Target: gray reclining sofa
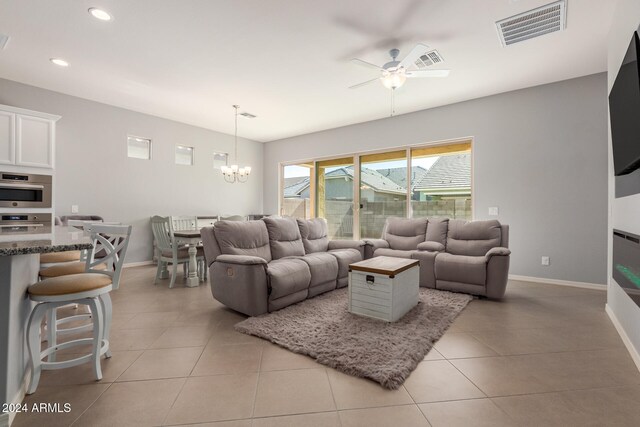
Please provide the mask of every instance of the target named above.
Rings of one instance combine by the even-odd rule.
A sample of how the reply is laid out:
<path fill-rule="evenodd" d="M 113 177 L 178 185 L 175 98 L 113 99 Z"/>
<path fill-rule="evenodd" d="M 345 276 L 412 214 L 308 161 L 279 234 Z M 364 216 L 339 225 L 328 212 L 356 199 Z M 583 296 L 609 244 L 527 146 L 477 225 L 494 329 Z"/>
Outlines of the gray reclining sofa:
<path fill-rule="evenodd" d="M 262 220 L 241 222 L 219 221 L 212 227 L 205 227 L 201 231 L 207 265 L 209 266 L 212 293 L 214 298 L 236 311 L 252 316 L 274 311 L 303 300 L 334 289 L 348 286 L 348 265 L 364 258 L 364 241 L 329 241 L 327 225 L 325 219 L 297 220 L 290 218 L 263 218 Z"/>
<path fill-rule="evenodd" d="M 366 239 L 365 257 L 388 256 L 420 260 L 420 286 L 445 290 L 455 291 L 494 298 L 502 298 L 505 292 L 508 278 L 510 252 L 508 248 L 509 226 L 495 220 L 477 221 L 451 220 L 443 218 L 418 218 L 414 219 L 390 218 L 386 220 L 381 239 Z"/>

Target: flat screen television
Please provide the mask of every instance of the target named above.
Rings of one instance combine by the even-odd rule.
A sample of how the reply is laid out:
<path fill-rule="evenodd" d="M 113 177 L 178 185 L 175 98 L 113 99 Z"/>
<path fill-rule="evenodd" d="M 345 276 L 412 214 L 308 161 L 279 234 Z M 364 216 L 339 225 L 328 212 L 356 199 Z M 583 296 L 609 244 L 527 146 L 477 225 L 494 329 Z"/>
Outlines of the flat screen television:
<path fill-rule="evenodd" d="M 637 30 L 633 36 L 609 96 L 609 102 L 612 142 L 615 175 L 617 176 L 629 174 L 640 167 L 640 69 L 638 61 L 640 54 L 640 40 Z"/>

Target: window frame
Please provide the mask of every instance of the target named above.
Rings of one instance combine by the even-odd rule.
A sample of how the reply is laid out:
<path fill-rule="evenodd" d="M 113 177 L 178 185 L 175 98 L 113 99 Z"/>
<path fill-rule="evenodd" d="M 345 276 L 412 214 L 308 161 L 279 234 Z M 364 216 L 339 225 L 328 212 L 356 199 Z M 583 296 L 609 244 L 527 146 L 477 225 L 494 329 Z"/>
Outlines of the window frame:
<path fill-rule="evenodd" d="M 224 155 L 225 157 L 225 162 L 224 166 L 229 166 L 229 153 L 225 152 L 221 152 L 215 151 L 213 153 L 213 162 L 212 160 L 214 170 L 221 170 L 221 167 L 217 167 L 215 164 L 215 159 L 216 155 Z"/>
<path fill-rule="evenodd" d="M 153 142 L 151 138 L 139 136 L 131 134 L 127 134 L 126 142 L 127 146 L 127 158 L 129 159 L 144 160 L 152 160 L 153 156 Z M 131 139 L 135 139 L 148 141 L 149 144 L 148 149 L 148 158 L 133 157 L 129 156 L 129 140 Z"/>
<path fill-rule="evenodd" d="M 195 147 L 181 144 L 175 144 L 174 151 L 174 165 L 181 166 L 195 166 Z M 191 151 L 191 162 L 190 164 L 178 163 L 177 160 L 178 149 L 190 149 Z"/>

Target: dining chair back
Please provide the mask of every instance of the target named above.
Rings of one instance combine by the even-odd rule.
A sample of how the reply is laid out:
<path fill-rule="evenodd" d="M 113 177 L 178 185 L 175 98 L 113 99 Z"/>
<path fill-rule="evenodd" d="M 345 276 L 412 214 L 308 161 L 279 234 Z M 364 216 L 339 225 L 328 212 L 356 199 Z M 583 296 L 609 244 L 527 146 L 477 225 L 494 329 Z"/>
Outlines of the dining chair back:
<path fill-rule="evenodd" d="M 172 216 L 171 219 L 173 230 L 197 230 L 197 216 Z"/>

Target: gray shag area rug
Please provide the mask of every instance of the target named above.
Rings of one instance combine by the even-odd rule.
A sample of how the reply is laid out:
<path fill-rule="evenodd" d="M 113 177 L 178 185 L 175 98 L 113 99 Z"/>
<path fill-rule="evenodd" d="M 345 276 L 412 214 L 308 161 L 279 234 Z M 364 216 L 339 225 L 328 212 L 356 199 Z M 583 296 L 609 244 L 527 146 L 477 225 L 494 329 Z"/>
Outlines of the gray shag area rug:
<path fill-rule="evenodd" d="M 396 323 L 390 323 L 349 313 L 347 289 L 343 288 L 309 299 L 275 312 L 247 319 L 235 325 L 237 331 L 266 339 L 291 351 L 310 356 L 318 362 L 348 374 L 373 380 L 390 389 L 396 389 L 400 387 L 458 315 L 472 299 L 470 295 L 420 288 L 420 303 Z"/>

